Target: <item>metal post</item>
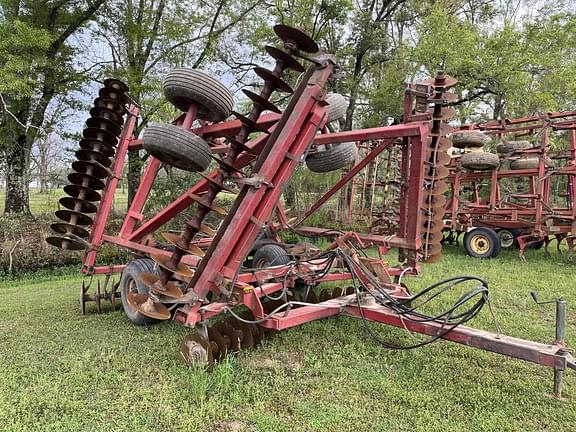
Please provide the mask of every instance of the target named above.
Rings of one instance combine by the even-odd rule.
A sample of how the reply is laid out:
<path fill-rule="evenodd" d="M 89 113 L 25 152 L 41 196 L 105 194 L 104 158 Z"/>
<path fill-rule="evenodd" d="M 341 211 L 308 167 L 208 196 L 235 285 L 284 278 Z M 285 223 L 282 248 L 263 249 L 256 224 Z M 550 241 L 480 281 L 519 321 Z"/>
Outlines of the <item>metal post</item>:
<path fill-rule="evenodd" d="M 566 321 L 566 301 L 562 298 L 556 299 L 556 332 L 554 344 L 562 346 L 558 352 L 559 355 L 566 355 L 567 353 L 564 348 L 565 329 Z M 554 373 L 554 396 L 557 398 L 561 398 L 564 369 L 557 366 L 555 366 Z"/>

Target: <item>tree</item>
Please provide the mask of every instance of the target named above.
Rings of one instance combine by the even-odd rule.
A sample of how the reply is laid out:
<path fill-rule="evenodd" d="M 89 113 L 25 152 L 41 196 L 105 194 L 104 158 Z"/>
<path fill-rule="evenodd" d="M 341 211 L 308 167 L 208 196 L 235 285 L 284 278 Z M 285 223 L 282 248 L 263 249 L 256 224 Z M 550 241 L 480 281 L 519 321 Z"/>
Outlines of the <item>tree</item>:
<path fill-rule="evenodd" d="M 75 49 L 70 41 L 93 17 L 105 0 L 64 0 L 40 2 L 31 0 L 1 0 L 0 5 L 0 81 L 0 101 L 2 105 L 2 119 L 0 123 L 0 149 L 4 158 L 6 182 L 5 213 L 30 213 L 28 200 L 30 155 L 32 147 L 43 125 L 46 111 L 53 98 L 77 88 L 86 76 L 74 66 Z"/>
<path fill-rule="evenodd" d="M 177 66 L 200 67 L 217 59 L 217 47 L 223 35 L 230 31 L 262 2 L 258 0 L 243 2 L 224 0 L 202 4 L 192 1 L 153 0 L 118 0 L 110 2 L 94 31 L 95 36 L 109 47 L 112 65 L 103 71 L 125 81 L 129 88 L 130 96 L 141 107 L 141 117 L 134 134 L 139 134 L 151 119 L 169 120 L 175 111 L 165 105 L 161 89 L 161 77 L 170 69 Z M 128 205 L 130 205 L 139 183 L 143 160 L 138 152 L 130 152 L 128 174 Z"/>

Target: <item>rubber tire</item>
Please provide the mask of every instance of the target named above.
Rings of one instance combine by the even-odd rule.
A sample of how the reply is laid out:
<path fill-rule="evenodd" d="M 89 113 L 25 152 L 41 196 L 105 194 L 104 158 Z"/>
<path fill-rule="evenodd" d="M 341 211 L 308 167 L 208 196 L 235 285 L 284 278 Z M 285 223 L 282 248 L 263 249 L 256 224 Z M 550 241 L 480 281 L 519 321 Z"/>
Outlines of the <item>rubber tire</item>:
<path fill-rule="evenodd" d="M 271 266 L 284 265 L 290 263 L 290 258 L 284 249 L 284 248 L 279 245 L 275 244 L 267 244 L 257 249 L 253 257 L 252 264 L 253 268 L 258 269 L 265 268 Z"/>
<path fill-rule="evenodd" d="M 118 288 L 120 292 L 122 305 L 128 319 L 137 325 L 142 326 L 156 324 L 159 320 L 144 316 L 131 308 L 127 301 L 126 297 L 132 281 L 136 284 L 136 288 L 139 293 L 147 294 L 149 291 L 148 287 L 141 282 L 138 277 L 142 273 L 146 273 L 159 274 L 154 261 L 147 258 L 141 258 L 130 261 L 123 271 Z"/>
<path fill-rule="evenodd" d="M 326 149 L 309 155 L 306 159 L 306 165 L 312 172 L 321 173 L 334 171 L 345 167 L 355 162 L 357 149 L 355 142 L 349 142 L 336 145 Z"/>
<path fill-rule="evenodd" d="M 501 245 L 499 235 L 492 229 L 483 227 L 479 227 L 465 233 L 463 241 L 464 247 L 468 255 L 472 257 L 482 259 L 495 258 L 501 252 Z M 489 246 L 487 252 L 483 254 L 480 254 L 472 250 L 471 243 L 476 235 L 483 235 L 488 241 Z"/>
<path fill-rule="evenodd" d="M 512 170 L 531 169 L 535 169 L 539 167 L 539 158 L 535 157 L 531 157 L 533 158 L 517 159 L 510 162 L 510 169 Z"/>
<path fill-rule="evenodd" d="M 484 152 L 469 152 L 471 153 L 466 153 L 461 156 L 460 161 L 461 166 L 464 168 L 483 171 L 498 168 L 500 161 L 498 155 L 492 153 Z"/>
<path fill-rule="evenodd" d="M 176 68 L 167 74 L 163 81 L 164 94 L 167 100 L 180 110 L 186 112 L 192 102 L 198 106 L 198 110 L 196 117 L 207 121 L 216 122 L 222 121 L 228 117 L 233 107 L 233 96 L 229 90 L 221 83 L 217 80 L 204 72 L 195 69 L 181 68 Z"/>
<path fill-rule="evenodd" d="M 209 166 L 211 159 L 211 150 L 209 145 L 200 137 L 177 126 L 169 124 L 152 124 L 145 129 L 143 137 L 143 147 L 150 154 L 163 162 L 180 169 L 188 171 L 203 171 Z"/>
<path fill-rule="evenodd" d="M 514 152 L 526 150 L 532 148 L 532 146 L 529 141 L 522 140 L 520 141 L 504 141 L 496 145 L 496 149 L 498 153 L 502 154 L 506 154 Z"/>
<path fill-rule="evenodd" d="M 498 236 L 500 240 L 501 249 L 510 249 L 517 248 L 518 244 L 517 245 L 516 237 L 521 234 L 522 231 L 518 229 L 512 229 L 502 228 L 497 231 Z M 504 245 L 502 241 L 501 235 L 506 232 L 508 232 L 512 236 L 513 240 L 511 244 L 507 246 Z"/>
<path fill-rule="evenodd" d="M 453 147 L 459 148 L 474 147 L 482 147 L 487 144 L 492 140 L 481 131 L 471 130 L 464 130 L 452 133 L 450 138 L 452 142 Z"/>
<path fill-rule="evenodd" d="M 344 96 L 340 94 L 336 93 L 328 93 L 325 100 L 329 105 L 327 107 L 327 122 L 330 123 L 345 118 L 347 113 L 348 103 Z"/>

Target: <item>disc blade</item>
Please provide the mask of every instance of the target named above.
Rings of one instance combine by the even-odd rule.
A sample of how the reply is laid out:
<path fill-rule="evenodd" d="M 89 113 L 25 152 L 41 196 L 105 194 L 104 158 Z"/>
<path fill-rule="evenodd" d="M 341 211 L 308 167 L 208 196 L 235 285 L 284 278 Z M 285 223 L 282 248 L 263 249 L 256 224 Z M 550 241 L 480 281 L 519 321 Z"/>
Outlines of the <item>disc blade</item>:
<path fill-rule="evenodd" d="M 180 355 L 185 364 L 190 367 L 199 367 L 204 368 L 209 367 L 213 364 L 214 358 L 209 343 L 201 337 L 198 333 L 194 332 L 194 333 L 187 335 L 184 339 L 180 347 Z"/>
<path fill-rule="evenodd" d="M 123 82 L 117 79 L 111 78 L 107 78 L 109 79 L 105 79 L 104 84 L 105 87 L 110 88 L 118 92 L 123 93 L 127 92 L 128 90 L 128 86 Z"/>
<path fill-rule="evenodd" d="M 435 130 L 432 130 L 429 132 L 430 136 L 436 137 L 441 136 L 445 136 L 451 134 L 455 129 L 451 126 L 445 123 L 441 123 L 439 127 Z"/>
<path fill-rule="evenodd" d="M 89 128 L 95 128 L 99 129 L 104 130 L 116 136 L 120 135 L 121 128 L 114 122 L 105 118 L 91 117 L 86 120 L 86 126 Z"/>
<path fill-rule="evenodd" d="M 105 183 L 100 179 L 96 177 L 83 173 L 74 172 L 68 175 L 67 177 L 70 182 L 77 185 L 89 188 L 93 190 L 101 190 L 105 188 Z"/>
<path fill-rule="evenodd" d="M 436 88 L 447 88 L 452 87 L 458 83 L 458 80 L 452 77 L 448 76 L 444 76 L 440 79 L 436 78 L 431 78 L 426 80 L 421 83 L 422 84 L 435 87 Z"/>
<path fill-rule="evenodd" d="M 107 131 L 103 130 L 99 128 L 89 128 L 91 127 L 83 129 L 83 137 L 88 139 L 102 141 L 111 146 L 116 146 L 118 142 L 118 138 L 113 134 Z"/>
<path fill-rule="evenodd" d="M 273 73 L 273 72 L 265 68 L 259 67 L 255 67 L 254 70 L 257 75 L 265 81 L 271 83 L 277 91 L 288 93 L 293 93 L 293 90 L 291 86 Z"/>
<path fill-rule="evenodd" d="M 153 300 L 148 294 L 129 292 L 127 296 L 127 302 L 141 314 L 150 318 L 160 320 L 166 320 L 170 319 L 171 315 L 170 311 L 161 303 Z"/>
<path fill-rule="evenodd" d="M 120 127 L 123 123 L 123 119 L 119 113 L 111 109 L 104 107 L 93 107 L 90 111 L 91 117 L 96 118 L 103 118 L 108 120 Z"/>
<path fill-rule="evenodd" d="M 439 165 L 432 168 L 430 168 L 426 169 L 424 178 L 427 180 L 440 180 L 446 178 L 450 173 L 449 169 L 447 167 L 440 165 Z"/>
<path fill-rule="evenodd" d="M 215 361 L 219 361 L 223 359 L 227 354 L 227 347 L 226 342 L 223 336 L 217 329 L 212 326 L 207 329 L 210 342 L 214 342 L 217 348 L 216 350 L 212 350 Z"/>
<path fill-rule="evenodd" d="M 424 189 L 425 193 L 436 196 L 440 195 L 444 195 L 449 189 L 448 183 L 444 181 L 435 181 L 432 186 L 429 186 Z"/>
<path fill-rule="evenodd" d="M 434 150 L 444 152 L 448 151 L 452 146 L 452 141 L 449 139 L 445 137 L 430 137 L 428 140 L 428 146 L 430 150 Z"/>
<path fill-rule="evenodd" d="M 72 169 L 80 173 L 87 174 L 100 179 L 105 179 L 110 175 L 110 171 L 98 163 L 94 162 L 79 160 L 72 163 Z"/>
<path fill-rule="evenodd" d="M 74 184 L 64 186 L 64 192 L 70 196 L 77 198 L 83 199 L 94 202 L 100 201 L 101 197 L 99 193 L 92 189 Z"/>
<path fill-rule="evenodd" d="M 441 111 L 440 115 L 435 115 L 434 112 L 432 116 L 433 120 L 437 120 L 444 121 L 452 119 L 456 114 L 455 110 L 451 108 L 447 107 L 441 109 Z"/>
<path fill-rule="evenodd" d="M 255 343 L 250 326 L 246 323 L 234 318 L 227 321 L 237 332 L 240 332 L 241 349 L 247 349 L 253 347 Z"/>
<path fill-rule="evenodd" d="M 265 46 L 265 49 L 268 54 L 280 63 L 283 63 L 284 68 L 289 68 L 295 71 L 300 72 L 304 72 L 305 68 L 293 57 L 288 53 L 282 50 L 272 46 Z"/>
<path fill-rule="evenodd" d="M 219 331 L 223 336 L 226 343 L 227 348 L 229 352 L 236 352 L 240 351 L 241 346 L 240 335 L 233 327 L 224 321 L 219 321 L 213 325 L 213 328 Z"/>
<path fill-rule="evenodd" d="M 443 151 L 428 151 L 427 154 L 427 160 L 433 162 L 437 165 L 442 165 L 444 166 L 449 164 L 451 160 L 451 159 L 450 155 Z"/>
<path fill-rule="evenodd" d="M 157 254 L 150 254 L 150 257 L 159 265 L 165 269 L 173 273 L 186 278 L 192 278 L 194 275 L 194 271 L 184 264 L 179 262 L 176 268 L 172 268 L 170 263 L 171 259 L 170 256 L 168 256 Z"/>
<path fill-rule="evenodd" d="M 319 48 L 317 44 L 307 34 L 300 30 L 283 24 L 274 25 L 274 31 L 279 38 L 286 44 L 304 52 L 313 53 L 318 52 Z"/>
<path fill-rule="evenodd" d="M 180 235 L 176 233 L 165 232 L 161 234 L 163 238 L 176 247 L 180 249 L 193 255 L 201 257 L 205 255 L 204 251 L 194 244 L 182 245 L 181 239 Z"/>
<path fill-rule="evenodd" d="M 246 89 L 242 89 L 243 93 L 250 99 L 251 99 L 253 103 L 259 106 L 264 110 L 273 112 L 281 114 L 282 111 L 271 102 L 258 94 Z"/>
<path fill-rule="evenodd" d="M 72 210 L 83 213 L 96 213 L 97 209 L 97 206 L 90 202 L 82 199 L 70 197 L 64 197 L 59 199 L 59 203 L 66 208 Z"/>
<path fill-rule="evenodd" d="M 124 105 L 128 103 L 128 99 L 126 95 L 124 93 L 112 88 L 105 87 L 99 90 L 99 97 L 105 98 L 107 99 L 111 99 L 115 101 L 121 105 Z"/>
<path fill-rule="evenodd" d="M 112 99 L 105 97 L 99 97 L 95 99 L 93 103 L 95 107 L 101 107 L 109 109 L 121 115 L 124 111 L 124 107 L 119 102 L 114 99 Z"/>
<path fill-rule="evenodd" d="M 67 222 L 77 225 L 89 226 L 92 225 L 93 221 L 90 217 L 85 215 L 82 213 L 71 210 L 59 210 L 55 212 L 56 217 Z"/>
<path fill-rule="evenodd" d="M 85 249 L 85 245 L 72 239 L 63 237 L 51 236 L 46 238 L 46 242 L 56 247 L 67 250 L 81 250 Z"/>
<path fill-rule="evenodd" d="M 201 224 L 199 231 L 211 237 L 213 237 L 215 236 L 217 231 L 207 225 L 203 224 Z"/>
<path fill-rule="evenodd" d="M 115 153 L 114 147 L 106 142 L 95 139 L 83 138 L 79 143 L 81 149 L 89 150 L 97 152 L 102 154 L 107 157 L 113 157 Z"/>
<path fill-rule="evenodd" d="M 101 152 L 93 150 L 81 149 L 74 153 L 79 161 L 93 161 L 98 163 L 105 167 L 109 168 L 113 164 L 110 158 Z"/>
<path fill-rule="evenodd" d="M 86 238 L 89 237 L 89 232 L 85 229 L 79 226 L 66 223 L 54 223 L 50 225 L 50 226 L 53 231 L 60 234 L 66 234 L 70 233 L 82 238 Z"/>
<path fill-rule="evenodd" d="M 151 273 L 144 272 L 139 274 L 139 278 L 149 289 L 151 291 L 156 294 L 172 298 L 179 298 L 183 296 L 183 293 L 174 281 L 170 281 L 163 285 L 161 283 L 159 276 Z"/>

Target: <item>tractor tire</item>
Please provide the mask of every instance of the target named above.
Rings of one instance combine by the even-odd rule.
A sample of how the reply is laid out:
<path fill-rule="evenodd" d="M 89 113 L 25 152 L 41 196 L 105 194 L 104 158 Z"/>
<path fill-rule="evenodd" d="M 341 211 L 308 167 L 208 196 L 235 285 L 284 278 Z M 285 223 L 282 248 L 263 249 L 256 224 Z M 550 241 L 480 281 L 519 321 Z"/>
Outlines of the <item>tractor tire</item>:
<path fill-rule="evenodd" d="M 180 169 L 188 171 L 203 171 L 209 166 L 211 159 L 211 150 L 209 145 L 200 137 L 177 126 L 169 124 L 152 124 L 145 129 L 143 137 L 143 146 L 150 154 L 163 162 Z"/>
<path fill-rule="evenodd" d="M 480 228 L 475 228 L 465 234 L 463 239 L 464 247 L 468 255 L 475 258 L 485 259 L 497 257 L 501 250 L 501 244 L 499 236 L 494 230 L 489 228 L 479 227 Z"/>
<path fill-rule="evenodd" d="M 226 119 L 229 115 L 233 107 L 233 97 L 230 91 L 222 84 L 217 80 L 205 73 L 195 69 L 177 68 L 167 74 L 163 82 L 164 94 L 167 100 L 180 110 L 185 112 L 189 110 L 190 105 L 194 104 L 198 106 L 197 118 L 213 122 L 218 122 Z"/>
<path fill-rule="evenodd" d="M 459 148 L 476 147 L 480 148 L 489 143 L 491 139 L 481 131 L 469 130 L 465 130 L 452 133 L 451 138 L 453 147 Z"/>
<path fill-rule="evenodd" d="M 496 154 L 485 152 L 469 152 L 471 153 L 466 153 L 461 156 L 460 161 L 461 166 L 464 168 L 483 171 L 498 168 L 500 162 L 499 158 Z"/>
<path fill-rule="evenodd" d="M 522 140 L 520 141 L 502 141 L 501 143 L 497 144 L 496 149 L 498 153 L 503 154 L 507 154 L 520 151 L 525 150 L 532 148 L 532 147 L 529 141 Z"/>
<path fill-rule="evenodd" d="M 539 167 L 539 158 L 537 157 L 530 157 L 532 158 L 527 158 L 514 160 L 510 162 L 510 169 L 513 170 L 531 169 L 535 169 Z"/>
<path fill-rule="evenodd" d="M 254 269 L 259 269 L 268 267 L 288 264 L 290 262 L 290 258 L 284 249 L 284 248 L 279 245 L 275 244 L 267 244 L 257 249 L 253 257 L 252 265 Z"/>
<path fill-rule="evenodd" d="M 343 95 L 336 93 L 328 93 L 325 100 L 329 104 L 327 107 L 327 122 L 330 123 L 345 118 L 347 111 L 348 103 Z"/>
<path fill-rule="evenodd" d="M 517 243 L 516 238 L 522 231 L 518 229 L 508 229 L 504 228 L 498 230 L 497 233 L 500 240 L 500 244 L 502 249 L 511 249 L 517 247 Z"/>
<path fill-rule="evenodd" d="M 306 159 L 306 165 L 312 172 L 321 173 L 334 171 L 345 167 L 351 164 L 355 161 L 357 149 L 355 143 L 351 142 L 334 145 L 328 149 L 311 154 Z"/>
<path fill-rule="evenodd" d="M 129 320 L 135 324 L 141 326 L 154 324 L 160 321 L 158 320 L 144 316 L 130 306 L 127 300 L 128 293 L 136 291 L 141 294 L 147 294 L 149 291 L 148 287 L 141 282 L 139 278 L 140 274 L 147 273 L 158 274 L 154 260 L 146 258 L 139 258 L 131 261 L 123 270 L 119 285 L 122 305 L 125 312 Z"/>

